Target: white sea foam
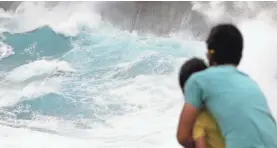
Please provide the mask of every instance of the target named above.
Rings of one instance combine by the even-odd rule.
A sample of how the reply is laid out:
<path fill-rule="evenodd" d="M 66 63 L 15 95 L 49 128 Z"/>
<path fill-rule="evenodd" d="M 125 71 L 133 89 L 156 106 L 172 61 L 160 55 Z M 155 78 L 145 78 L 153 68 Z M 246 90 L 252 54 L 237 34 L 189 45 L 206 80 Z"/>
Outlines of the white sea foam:
<path fill-rule="evenodd" d="M 183 98 L 177 82 L 177 70 L 169 75 L 140 75 L 130 80 L 113 80 L 111 83 L 115 81 L 116 88 L 111 90 L 106 90 L 96 97 L 91 95 L 103 84 L 95 85 L 91 85 L 86 79 L 81 82 L 88 85 L 84 94 L 94 99 L 95 103 L 102 104 L 110 104 L 115 102 L 134 106 L 131 111 L 119 116 L 112 116 L 104 122 L 99 124 L 94 124 L 90 130 L 82 130 L 75 128 L 74 123 L 55 118 L 50 118 L 46 120 L 41 115 L 35 121 L 29 121 L 25 124 L 21 122 L 23 128 L 16 128 L 9 126 L 0 126 L 0 147 L 11 148 L 49 147 L 58 148 L 94 147 L 99 148 L 117 147 L 121 148 L 128 147 L 138 148 L 145 147 L 153 148 L 158 147 L 181 147 L 177 144 L 176 137 L 176 130 L 177 122 L 183 101 Z M 232 17 L 232 14 L 221 13 L 226 10 L 220 2 L 215 3 L 195 3 L 194 9 L 206 15 L 206 18 L 212 23 L 224 21 L 226 16 L 235 22 L 241 29 L 245 37 L 245 50 L 243 59 L 240 68 L 251 75 L 256 80 L 257 80 L 268 97 L 269 103 L 276 117 L 277 113 L 275 100 L 276 96 L 276 66 L 275 62 L 276 44 L 276 31 L 275 27 L 269 18 L 259 16 L 250 18 L 246 18 L 250 12 L 258 9 L 258 12 L 263 15 L 272 12 L 266 11 L 262 11 L 262 8 L 256 7 L 255 3 L 249 3 L 245 6 L 238 3 L 238 8 L 245 11 L 241 17 Z M 49 25 L 56 31 L 71 35 L 78 33 L 78 25 L 85 24 L 95 25 L 99 21 L 97 15 L 93 15 L 90 4 L 84 3 L 74 3 L 70 5 L 61 4 L 50 11 L 42 4 L 25 3 L 18 8 L 15 14 L 7 15 L 8 19 L 1 26 L 10 31 L 17 32 L 23 32 L 32 30 L 43 25 Z M 7 73 L 5 78 L 10 81 L 15 82 L 10 85 L 1 86 L 0 97 L 0 106 L 5 106 L 13 104 L 21 100 L 23 95 L 27 99 L 50 93 L 61 93 L 60 88 L 62 81 L 58 78 L 45 79 L 56 70 L 75 72 L 75 71 L 67 62 L 61 61 L 55 61 L 40 60 L 18 67 Z M 204 55 L 205 47 L 203 43 L 192 42 L 200 49 L 196 54 L 200 56 Z M 20 83 L 39 75 L 46 75 L 44 79 L 32 81 L 27 84 Z M 185 57 L 173 59 L 176 65 L 176 69 L 179 68 Z M 130 66 L 130 63 L 119 64 L 121 68 Z M 46 129 L 57 132 L 45 132 Z M 156 37 L 155 41 L 160 39 Z M 45 131 L 38 130 L 40 128 Z"/>

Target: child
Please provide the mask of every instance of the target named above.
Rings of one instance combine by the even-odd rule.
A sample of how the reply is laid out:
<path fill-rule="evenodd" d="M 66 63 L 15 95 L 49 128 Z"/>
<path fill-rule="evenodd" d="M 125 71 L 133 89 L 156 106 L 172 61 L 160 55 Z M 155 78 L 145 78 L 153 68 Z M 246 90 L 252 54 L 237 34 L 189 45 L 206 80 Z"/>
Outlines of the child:
<path fill-rule="evenodd" d="M 199 114 L 195 122 L 194 128 L 193 129 L 192 136 L 194 143 L 195 143 L 193 147 L 198 148 L 224 148 L 225 146 L 223 137 L 222 137 L 218 126 L 216 121 L 210 113 L 204 108 Z M 179 77 L 179 84 L 185 96 L 184 87 L 185 83 L 192 74 L 206 69 L 207 67 L 203 60 L 201 60 L 197 58 L 193 58 L 184 63 L 180 70 Z M 188 146 L 185 147 L 188 148 Z"/>

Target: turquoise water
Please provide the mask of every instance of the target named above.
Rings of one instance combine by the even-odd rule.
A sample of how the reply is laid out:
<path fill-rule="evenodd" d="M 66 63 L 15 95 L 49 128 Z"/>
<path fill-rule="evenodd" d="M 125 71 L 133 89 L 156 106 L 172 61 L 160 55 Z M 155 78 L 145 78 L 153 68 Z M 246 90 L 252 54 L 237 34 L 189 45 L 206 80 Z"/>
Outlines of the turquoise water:
<path fill-rule="evenodd" d="M 39 116 L 45 116 L 56 117 L 63 120 L 75 121 L 81 119 L 91 120 L 91 122 L 105 122 L 105 120 L 115 116 L 122 116 L 127 113 L 136 112 L 143 109 L 146 105 L 140 105 L 126 102 L 117 95 L 112 95 L 109 92 L 127 85 L 131 83 L 139 76 L 149 77 L 158 75 L 172 78 L 177 80 L 177 75 L 173 76 L 178 69 L 182 59 L 196 55 L 197 52 L 201 52 L 201 48 L 193 45 L 201 46 L 200 42 L 179 41 L 168 38 L 163 38 L 139 36 L 119 30 L 110 26 L 95 29 L 87 28 L 81 28 L 76 36 L 66 36 L 56 33 L 49 26 L 44 26 L 29 32 L 23 33 L 12 33 L 5 32 L 2 42 L 13 47 L 14 54 L 0 61 L 2 66 L 0 70 L 6 73 L 24 65 L 33 63 L 40 60 L 54 61 L 56 60 L 66 62 L 76 72 L 72 73 L 65 73 L 57 75 L 53 74 L 60 69 L 52 69 L 52 71 L 35 70 L 25 74 L 30 76 L 25 79 L 18 82 L 13 82 L 12 85 L 17 85 L 21 84 L 23 89 L 32 83 L 36 82 L 41 83 L 50 79 L 58 79 L 59 83 L 59 89 L 54 92 L 48 92 L 34 96 L 20 96 L 11 104 L 6 105 L 2 108 L 3 112 L 13 113 L 13 119 L 18 120 L 31 120 Z M 38 68 L 35 66 L 44 67 L 43 63 L 36 65 L 31 65 L 27 68 Z M 98 98 L 107 103 L 99 104 L 93 99 Z M 6 77 L 5 83 L 10 86 L 11 80 Z M 93 87 L 93 90 L 88 90 L 87 87 Z M 21 77 L 18 72 L 15 77 Z M 25 68 L 21 70 L 23 76 Z M 40 74 L 34 74 L 39 71 Z M 36 87 L 40 87 L 39 83 Z M 115 100 L 111 102 L 108 100 Z"/>
<path fill-rule="evenodd" d="M 28 3 L 23 5 L 16 13 L 6 12 L 0 12 L 0 29 L 1 33 L 0 46 L 0 147 L 15 148 L 41 147 L 46 148 L 70 148 L 83 147 L 107 148 L 114 147 L 118 148 L 131 147 L 137 148 L 172 147 L 179 147 L 176 138 L 176 126 L 183 101 L 183 97 L 177 82 L 177 76 L 180 65 L 188 58 L 195 56 L 205 58 L 205 46 L 203 41 L 196 40 L 187 30 L 166 38 L 147 34 L 139 35 L 122 30 L 106 22 L 101 21 L 88 7 L 88 3 L 75 4 L 68 8 L 63 6 L 50 10 L 43 5 Z M 260 83 L 267 96 L 274 114 L 277 113 L 274 101 L 276 84 L 275 55 L 276 51 L 275 40 L 276 29 L 262 17 L 252 21 L 243 17 L 237 23 L 242 30 L 246 40 L 246 46 L 241 68 L 249 73 Z M 206 11 L 202 15 L 211 15 L 207 18 L 216 19 L 210 16 L 222 13 L 206 13 L 209 9 L 198 9 Z M 217 20 L 224 20 L 225 15 Z M 259 31 L 259 35 L 255 34 Z"/>
<path fill-rule="evenodd" d="M 31 130 L 46 133 L 52 133 L 65 136 L 70 132 L 76 136 L 76 131 L 83 130 L 95 130 L 101 127 L 105 127 L 116 126 L 109 120 L 119 120 L 116 118 L 123 118 L 129 122 L 128 116 L 142 113 L 152 116 L 156 116 L 147 113 L 153 113 L 166 112 L 173 109 L 172 105 L 176 106 L 174 102 L 181 102 L 180 94 L 172 97 L 172 100 L 167 97 L 163 99 L 167 86 L 161 79 L 169 81 L 176 88 L 175 92 L 179 92 L 177 87 L 177 72 L 180 64 L 187 58 L 202 53 L 201 42 L 184 41 L 166 38 L 139 36 L 120 30 L 109 25 L 98 28 L 80 28 L 78 34 L 71 36 L 66 36 L 55 32 L 49 26 L 45 26 L 23 33 L 11 33 L 7 32 L 3 33 L 4 38 L 1 42 L 12 47 L 14 54 L 2 59 L 0 62 L 2 74 L 2 84 L 5 92 L 1 94 L 2 98 L 1 110 L 1 123 L 13 127 L 26 127 Z M 49 122 L 69 123 L 71 125 L 63 132 L 57 129 L 65 128 L 63 126 L 39 127 Z M 144 116 L 139 115 L 137 119 L 144 121 Z M 46 122 L 44 118 L 52 120 Z M 114 134 L 123 134 L 119 131 Z M 148 125 L 158 127 L 153 124 Z M 73 72 L 67 69 L 73 69 Z M 160 81 L 155 79 L 159 77 Z M 31 122 L 39 122 L 34 124 Z"/>

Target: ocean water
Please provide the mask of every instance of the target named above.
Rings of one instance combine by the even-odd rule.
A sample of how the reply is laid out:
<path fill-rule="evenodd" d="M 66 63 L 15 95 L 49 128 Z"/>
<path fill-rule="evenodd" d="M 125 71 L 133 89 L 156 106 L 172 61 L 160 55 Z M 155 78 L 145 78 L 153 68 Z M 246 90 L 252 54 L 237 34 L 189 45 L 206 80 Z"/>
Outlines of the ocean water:
<path fill-rule="evenodd" d="M 0 148 L 78 148 L 106 148 L 114 147 L 118 148 L 131 147 L 135 148 L 180 147 L 175 138 L 178 119 L 183 100 L 177 81 L 177 75 L 180 65 L 188 58 L 194 56 L 205 58 L 205 43 L 188 33 L 189 29 L 166 38 L 152 35 L 140 35 L 119 29 L 108 23 L 101 21 L 101 17 L 90 8 L 91 3 L 77 3 L 66 7 L 59 5 L 50 10 L 42 3 L 22 3 L 15 12 L 0 11 L 0 29 L 1 33 L 0 52 Z M 275 56 L 277 49 L 276 27 L 273 16 L 274 10 L 262 8 L 257 4 L 249 2 L 241 3 L 236 3 L 237 10 L 241 10 L 239 16 L 234 17 L 232 13 L 221 13 L 226 9 L 218 2 L 204 4 L 194 3 L 193 11 L 198 11 L 207 17 L 207 23 L 222 22 L 228 16 L 239 26 L 245 37 L 245 50 L 243 59 L 239 68 L 254 78 L 261 86 L 268 98 L 269 104 L 276 118 L 277 112 L 275 101 L 276 95 L 276 84 L 277 60 Z M 257 12 L 249 17 L 253 12 Z"/>

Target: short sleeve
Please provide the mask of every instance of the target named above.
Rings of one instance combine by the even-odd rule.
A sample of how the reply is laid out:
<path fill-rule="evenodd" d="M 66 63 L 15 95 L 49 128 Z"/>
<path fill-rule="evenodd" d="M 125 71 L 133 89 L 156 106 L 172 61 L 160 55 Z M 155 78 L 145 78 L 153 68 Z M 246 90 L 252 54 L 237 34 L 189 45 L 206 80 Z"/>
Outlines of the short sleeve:
<path fill-rule="evenodd" d="M 205 136 L 205 128 L 203 124 L 200 123 L 204 121 L 201 121 L 202 118 L 200 117 L 201 118 L 198 117 L 194 125 L 193 129 L 193 133 L 192 137 L 193 135 L 193 140 L 196 140 L 194 141 L 198 140 L 198 138 Z"/>
<path fill-rule="evenodd" d="M 194 75 L 190 77 L 192 78 L 189 78 L 185 85 L 184 91 L 185 95 L 185 103 L 186 103 L 190 104 L 199 109 L 202 108 L 203 103 L 202 102 L 202 98 L 203 94 L 202 96 L 203 91 L 199 84 L 197 82 L 194 76 Z"/>

